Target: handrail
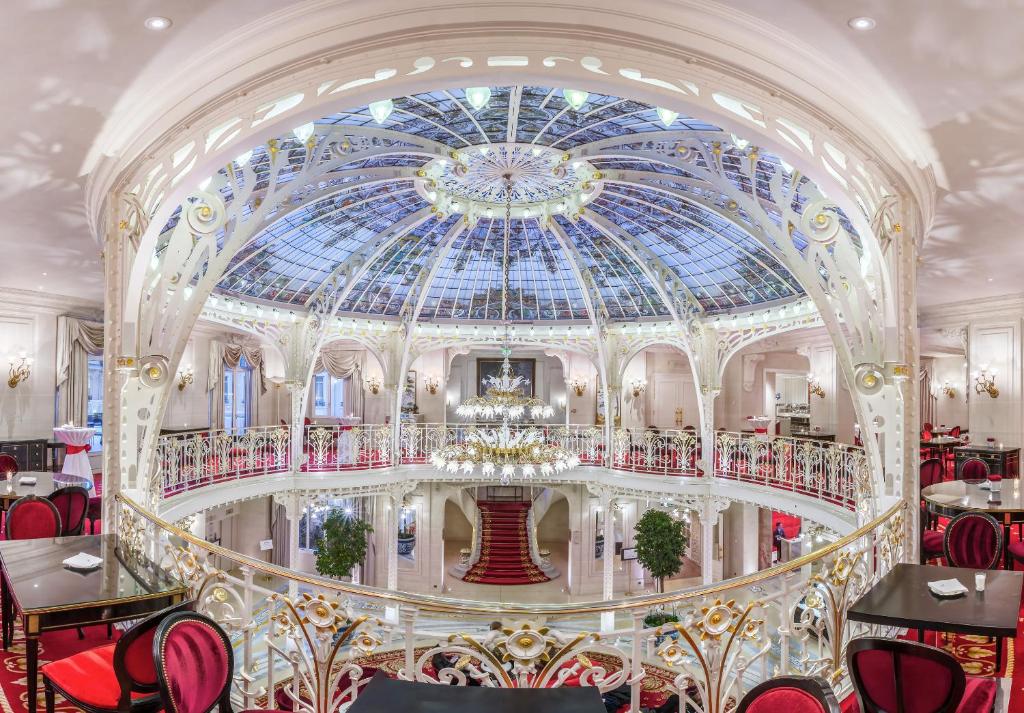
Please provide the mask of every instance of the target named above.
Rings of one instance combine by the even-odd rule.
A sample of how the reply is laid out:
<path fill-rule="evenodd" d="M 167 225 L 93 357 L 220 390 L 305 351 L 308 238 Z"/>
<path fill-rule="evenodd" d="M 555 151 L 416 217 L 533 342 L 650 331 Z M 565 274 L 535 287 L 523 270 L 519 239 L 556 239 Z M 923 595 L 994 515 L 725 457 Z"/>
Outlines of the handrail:
<path fill-rule="evenodd" d="M 669 593 L 652 594 L 614 600 L 582 602 L 569 605 L 536 604 L 529 606 L 509 606 L 499 602 L 484 602 L 406 593 L 347 583 L 308 574 L 265 562 L 206 541 L 158 517 L 122 493 L 117 493 L 115 499 L 156 526 L 209 553 L 232 561 L 267 575 L 341 593 L 379 599 L 394 605 L 405 605 L 432 612 L 501 615 L 571 615 L 621 611 L 644 607 L 663 606 L 693 598 L 704 597 L 738 587 L 747 586 L 788 573 L 825 558 L 870 533 L 903 510 L 907 505 L 901 500 L 879 516 L 847 535 L 818 550 L 753 574 Z"/>

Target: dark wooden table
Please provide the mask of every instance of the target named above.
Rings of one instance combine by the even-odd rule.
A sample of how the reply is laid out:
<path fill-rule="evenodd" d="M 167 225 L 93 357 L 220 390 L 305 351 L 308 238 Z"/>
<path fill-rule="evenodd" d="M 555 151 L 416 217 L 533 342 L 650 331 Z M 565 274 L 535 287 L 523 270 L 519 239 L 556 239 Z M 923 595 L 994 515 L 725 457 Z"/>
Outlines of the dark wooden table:
<path fill-rule="evenodd" d="M 938 453 L 940 460 L 945 452 L 954 449 L 964 443 L 961 439 L 947 436 L 939 436 L 927 441 L 922 439 L 920 443 L 921 448 L 935 449 Z"/>
<path fill-rule="evenodd" d="M 58 488 L 73 485 L 78 485 L 90 491 L 93 486 L 92 482 L 82 480 L 77 476 L 47 471 L 28 471 L 19 473 L 10 480 L 0 480 L 0 509 L 6 511 L 13 502 L 22 497 L 32 494 L 42 497 L 46 497 Z M 26 477 L 34 477 L 36 481 L 35 485 L 22 484 L 21 480 Z"/>
<path fill-rule="evenodd" d="M 897 565 L 859 600 L 848 612 L 848 620 L 872 624 L 917 629 L 919 641 L 923 639 L 924 629 L 993 637 L 997 638 L 996 671 L 1000 668 L 1002 660 L 1002 638 L 1016 636 L 1024 573 L 988 569 L 985 592 L 975 592 L 974 569 L 901 563 Z M 927 582 L 952 578 L 959 580 L 969 591 L 963 596 L 952 598 L 940 598 L 930 592 Z"/>
<path fill-rule="evenodd" d="M 0 541 L 0 604 L 3 618 L 2 637 L 5 651 L 9 646 L 13 635 L 15 615 L 20 618 L 26 641 L 27 677 L 29 713 L 35 713 L 37 706 L 38 639 L 43 632 L 135 619 L 182 601 L 187 593 L 185 587 L 147 560 L 130 556 L 120 544 L 117 535 L 106 534 L 62 538 Z M 83 573 L 67 569 L 62 564 L 63 560 L 82 552 L 103 558 L 103 563 L 98 569 Z"/>
<path fill-rule="evenodd" d="M 998 474 L 1006 478 L 1017 479 L 1019 475 L 1020 447 L 978 444 L 970 445 L 962 445 L 954 448 L 955 466 L 955 478 L 960 478 L 963 465 L 968 459 L 977 458 L 988 464 L 990 474 Z"/>
<path fill-rule="evenodd" d="M 922 489 L 921 494 L 929 511 L 943 517 L 954 517 L 961 512 L 970 511 L 980 511 L 988 513 L 1003 525 L 1003 555 L 1005 568 L 1012 569 L 1012 561 L 1008 553 L 1011 525 L 1024 523 L 1024 495 L 1020 479 L 1002 480 L 1000 491 L 995 493 L 980 487 L 985 481 L 959 480 L 937 483 Z"/>

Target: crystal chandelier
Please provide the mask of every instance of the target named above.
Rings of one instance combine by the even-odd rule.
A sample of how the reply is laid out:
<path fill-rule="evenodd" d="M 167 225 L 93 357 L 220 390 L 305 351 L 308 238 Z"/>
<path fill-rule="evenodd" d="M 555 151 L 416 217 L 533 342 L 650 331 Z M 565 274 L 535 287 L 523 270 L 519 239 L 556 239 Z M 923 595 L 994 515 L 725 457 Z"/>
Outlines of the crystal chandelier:
<path fill-rule="evenodd" d="M 546 443 L 543 430 L 530 426 L 511 426 L 512 422 L 520 420 L 528 413 L 534 419 L 550 417 L 554 412 L 553 408 L 540 399 L 524 395 L 530 380 L 513 373 L 509 359 L 511 351 L 508 344 L 507 300 L 509 288 L 509 255 L 512 188 L 511 175 L 505 174 L 506 200 L 504 235 L 502 305 L 502 320 L 505 325 L 505 335 L 502 347 L 503 361 L 498 376 L 487 376 L 485 396 L 470 397 L 455 409 L 459 416 L 467 419 L 500 420 L 500 426 L 469 429 L 463 442 L 445 446 L 431 453 L 431 462 L 437 468 L 451 473 L 462 472 L 469 475 L 478 469 L 485 478 L 499 475 L 501 484 L 508 485 L 517 474 L 524 478 L 530 478 L 537 474 L 548 476 L 580 465 L 578 456 L 559 445 Z"/>

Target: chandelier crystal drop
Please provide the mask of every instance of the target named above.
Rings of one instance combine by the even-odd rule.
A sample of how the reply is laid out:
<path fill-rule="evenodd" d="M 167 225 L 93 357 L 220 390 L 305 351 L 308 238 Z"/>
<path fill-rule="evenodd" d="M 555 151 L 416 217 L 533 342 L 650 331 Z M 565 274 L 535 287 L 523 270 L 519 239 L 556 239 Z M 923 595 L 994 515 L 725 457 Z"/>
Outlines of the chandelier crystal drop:
<path fill-rule="evenodd" d="M 510 354 L 507 312 L 509 285 L 509 257 L 511 213 L 514 185 L 513 172 L 504 174 L 505 207 L 503 243 L 503 277 L 501 311 L 505 332 L 502 347 L 503 360 L 498 375 L 486 377 L 486 394 L 467 399 L 457 407 L 456 412 L 462 418 L 476 420 L 499 420 L 501 425 L 469 428 L 462 442 L 444 446 L 431 454 L 431 463 L 444 472 L 471 474 L 478 470 L 484 478 L 498 476 L 502 485 L 508 485 L 516 475 L 528 480 L 538 474 L 545 477 L 576 467 L 580 462 L 578 456 L 557 444 L 547 443 L 543 430 L 529 425 L 512 425 L 529 414 L 532 419 L 550 418 L 555 410 L 541 399 L 526 395 L 530 380 L 514 373 L 509 358 Z"/>

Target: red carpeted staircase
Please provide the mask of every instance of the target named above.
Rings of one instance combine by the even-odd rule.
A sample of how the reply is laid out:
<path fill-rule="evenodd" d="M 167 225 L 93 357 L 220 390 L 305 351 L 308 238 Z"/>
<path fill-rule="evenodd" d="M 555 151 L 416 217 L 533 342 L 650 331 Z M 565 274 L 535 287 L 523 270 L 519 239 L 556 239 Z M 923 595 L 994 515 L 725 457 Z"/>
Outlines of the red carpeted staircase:
<path fill-rule="evenodd" d="M 464 575 L 463 580 L 467 582 L 498 585 L 522 585 L 550 581 L 548 577 L 530 559 L 527 522 L 531 502 L 512 502 L 478 501 L 481 518 L 481 554 L 477 563 Z"/>

